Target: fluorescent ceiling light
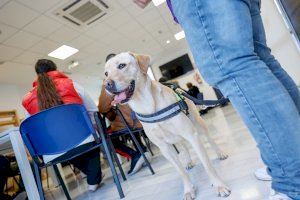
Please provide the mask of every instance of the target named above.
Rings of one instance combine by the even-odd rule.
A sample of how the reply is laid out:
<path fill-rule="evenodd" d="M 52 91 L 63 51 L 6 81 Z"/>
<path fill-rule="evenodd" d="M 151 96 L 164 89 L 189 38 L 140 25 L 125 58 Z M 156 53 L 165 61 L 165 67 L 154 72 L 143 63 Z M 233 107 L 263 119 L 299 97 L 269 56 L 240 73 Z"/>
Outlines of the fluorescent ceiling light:
<path fill-rule="evenodd" d="M 48 54 L 48 56 L 63 60 L 78 52 L 79 50 L 72 47 L 65 45 L 63 45 L 60 47 Z"/>
<path fill-rule="evenodd" d="M 179 31 L 181 32 L 176 33 L 174 36 L 176 40 L 179 40 L 185 38 L 185 34 L 184 31 Z"/>
<path fill-rule="evenodd" d="M 169 44 L 170 42 L 170 40 L 167 40 L 166 43 Z"/>
<path fill-rule="evenodd" d="M 167 0 L 152 0 L 153 4 L 156 6 L 158 6 L 166 1 Z"/>

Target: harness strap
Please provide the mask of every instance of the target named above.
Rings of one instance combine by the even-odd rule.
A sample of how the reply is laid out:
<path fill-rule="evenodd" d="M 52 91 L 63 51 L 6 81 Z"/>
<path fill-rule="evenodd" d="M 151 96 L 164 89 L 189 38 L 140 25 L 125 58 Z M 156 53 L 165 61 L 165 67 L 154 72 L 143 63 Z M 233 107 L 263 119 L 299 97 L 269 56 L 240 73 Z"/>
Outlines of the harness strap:
<path fill-rule="evenodd" d="M 141 121 L 147 123 L 153 123 L 160 122 L 173 117 L 180 113 L 180 112 L 188 110 L 188 107 L 185 101 L 183 99 L 155 113 L 146 115 L 136 113 L 137 118 Z"/>

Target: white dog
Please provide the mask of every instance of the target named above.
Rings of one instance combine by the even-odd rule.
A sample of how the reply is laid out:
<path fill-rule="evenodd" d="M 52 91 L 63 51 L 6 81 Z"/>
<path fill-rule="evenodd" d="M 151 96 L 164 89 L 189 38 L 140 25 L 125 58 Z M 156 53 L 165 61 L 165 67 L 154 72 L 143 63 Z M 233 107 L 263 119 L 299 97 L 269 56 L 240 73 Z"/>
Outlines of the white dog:
<path fill-rule="evenodd" d="M 172 144 L 182 144 L 184 140 L 190 144 L 193 148 L 201 161 L 210 178 L 212 184 L 216 189 L 219 196 L 226 197 L 230 195 L 231 191 L 223 182 L 219 177 L 211 164 L 204 147 L 200 140 L 200 134 L 205 134 L 213 148 L 216 150 L 220 159 L 226 159 L 227 156 L 221 152 L 215 143 L 210 138 L 207 133 L 207 129 L 203 120 L 200 116 L 194 103 L 187 99 L 185 99 L 190 113 L 187 115 L 182 112 L 166 120 L 154 123 L 142 122 L 145 132 L 151 141 L 158 146 L 164 156 L 172 163 L 183 179 L 184 187 L 184 200 L 194 199 L 196 195 L 195 190 L 188 175 L 175 152 Z M 109 94 L 114 95 L 114 99 L 113 104 L 124 103 L 128 103 L 132 110 L 140 114 L 146 115 L 155 113 L 177 102 L 177 99 L 172 89 L 169 88 L 155 81 L 151 81 L 147 75 L 147 71 L 150 60 L 149 56 L 139 55 L 135 55 L 131 53 L 121 53 L 110 59 L 105 66 L 105 86 L 106 90 Z M 184 145 L 180 145 L 185 155 L 188 159 L 187 168 L 191 168 L 191 160 L 188 150 Z"/>

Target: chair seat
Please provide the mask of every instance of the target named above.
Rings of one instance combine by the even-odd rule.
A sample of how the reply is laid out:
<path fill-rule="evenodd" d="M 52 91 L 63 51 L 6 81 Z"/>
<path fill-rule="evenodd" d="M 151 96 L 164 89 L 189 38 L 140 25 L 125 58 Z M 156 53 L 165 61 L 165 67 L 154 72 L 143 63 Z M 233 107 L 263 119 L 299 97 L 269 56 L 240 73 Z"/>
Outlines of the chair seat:
<path fill-rule="evenodd" d="M 60 163 L 68 161 L 73 159 L 74 158 L 86 153 L 94 149 L 98 148 L 103 144 L 101 143 L 97 143 L 94 141 L 79 146 L 67 152 L 51 161 L 41 166 L 39 166 L 43 168 L 46 167 Z"/>

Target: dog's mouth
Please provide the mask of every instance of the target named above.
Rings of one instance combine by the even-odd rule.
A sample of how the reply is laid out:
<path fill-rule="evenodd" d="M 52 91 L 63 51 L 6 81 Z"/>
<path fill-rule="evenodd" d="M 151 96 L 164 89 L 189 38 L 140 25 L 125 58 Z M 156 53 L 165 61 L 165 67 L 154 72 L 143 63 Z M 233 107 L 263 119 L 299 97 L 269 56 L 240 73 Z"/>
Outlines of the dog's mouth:
<path fill-rule="evenodd" d="M 128 102 L 132 96 L 134 92 L 135 86 L 135 82 L 133 79 L 130 83 L 130 85 L 128 87 L 121 91 L 112 92 L 112 93 L 114 96 L 114 100 L 112 101 L 112 105 L 115 105 L 120 103 L 123 104 Z"/>

